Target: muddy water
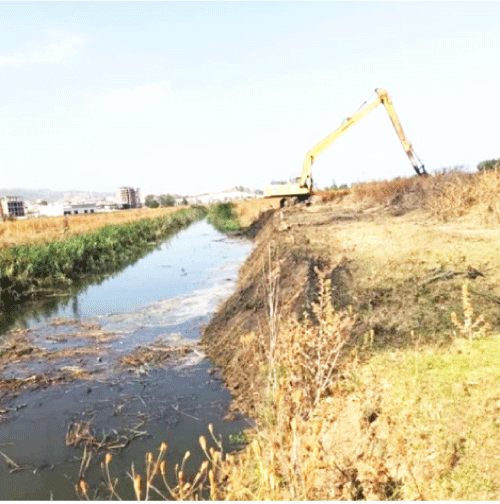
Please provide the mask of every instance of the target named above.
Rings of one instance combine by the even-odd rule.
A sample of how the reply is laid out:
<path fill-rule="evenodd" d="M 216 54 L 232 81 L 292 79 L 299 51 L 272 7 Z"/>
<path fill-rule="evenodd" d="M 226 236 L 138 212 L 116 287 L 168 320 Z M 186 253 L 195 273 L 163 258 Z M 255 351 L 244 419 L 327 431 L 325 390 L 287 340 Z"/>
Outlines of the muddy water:
<path fill-rule="evenodd" d="M 69 296 L 49 300 L 32 315 L 26 313 L 10 323 L 32 351 L 3 366 L 0 373 L 3 379 L 20 379 L 27 385 L 10 393 L 0 391 L 0 500 L 53 499 L 75 499 L 74 486 L 82 475 L 89 485 L 93 498 L 106 498 L 109 494 L 104 486 L 100 464 L 107 450 L 97 448 L 94 443 L 88 468 L 82 468 L 83 445 L 67 447 L 66 436 L 72 425 L 88 425 L 97 443 L 103 440 L 114 454 L 110 476 L 119 480 L 117 491 L 123 499 L 133 499 L 133 492 L 128 475 L 133 461 L 136 471 L 144 468 L 144 454 L 148 451 L 157 451 L 162 440 L 168 444 L 167 460 L 169 467 L 181 462 L 186 449 L 193 453 L 186 466 L 187 472 L 195 470 L 203 457 L 197 440 L 201 433 L 209 437 L 207 427 L 210 422 L 228 450 L 236 448 L 237 434 L 249 425 L 245 417 L 227 417 L 230 395 L 197 344 L 202 328 L 216 308 L 233 291 L 238 268 L 251 250 L 250 243 L 224 237 L 205 222 L 199 222 L 180 232 L 151 253 L 119 273 L 88 286 Z M 140 360 L 140 351 L 149 349 L 166 359 Z M 161 351 L 167 348 L 185 348 L 181 355 Z M 32 386 L 34 376 L 55 377 L 53 381 L 45 379 Z"/>

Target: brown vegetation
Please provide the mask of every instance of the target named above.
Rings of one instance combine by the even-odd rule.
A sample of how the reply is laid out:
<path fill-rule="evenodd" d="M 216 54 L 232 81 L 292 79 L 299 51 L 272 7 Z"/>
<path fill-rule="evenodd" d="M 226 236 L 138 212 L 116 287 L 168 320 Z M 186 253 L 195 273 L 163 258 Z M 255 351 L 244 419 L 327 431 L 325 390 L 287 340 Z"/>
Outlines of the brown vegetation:
<path fill-rule="evenodd" d="M 474 173 L 465 173 L 456 168 L 439 173 L 434 176 L 424 177 L 401 178 L 389 181 L 373 182 L 356 184 L 352 187 L 350 201 L 359 203 L 392 207 L 397 211 L 405 211 L 420 208 L 442 221 L 464 217 L 468 217 L 482 226 L 500 222 L 500 204 L 498 198 L 500 187 L 500 170 L 491 170 Z"/>
<path fill-rule="evenodd" d="M 67 238 L 76 235 L 94 232 L 108 225 L 129 223 L 158 217 L 178 211 L 180 207 L 166 207 L 155 209 L 146 208 L 125 210 L 121 211 L 59 217 L 45 217 L 0 221 L 0 248 L 23 244 L 40 243 Z"/>
<path fill-rule="evenodd" d="M 121 364 L 132 369 L 147 364 L 155 365 L 156 366 L 166 362 L 174 362 L 179 363 L 179 359 L 196 351 L 195 344 L 179 345 L 169 345 L 157 344 L 143 347 L 138 347 L 134 353 L 123 356 L 120 360 Z"/>
<path fill-rule="evenodd" d="M 274 211 L 267 199 L 235 205 L 243 217 L 259 216 L 252 226 L 257 237 L 254 250 L 242 268 L 237 291 L 226 301 L 203 332 L 203 344 L 223 375 L 234 396 L 233 406 L 254 418 L 258 426 L 244 434 L 250 442 L 238 454 L 227 454 L 209 426 L 216 447 L 209 449 L 203 435 L 199 441 L 206 459 L 193 479 L 188 481 L 183 470 L 190 453 L 174 469 L 176 484 L 168 484 L 163 456 L 168 447 L 162 445 L 158 456 L 147 453 L 145 475 L 131 471 L 130 477 L 137 499 L 155 496 L 172 499 L 253 500 L 499 500 L 500 478 L 496 455 L 500 449 L 500 372 L 499 368 L 500 240 L 498 198 L 500 175 L 495 170 L 472 175 L 452 171 L 435 176 L 358 184 L 349 191 L 317 194 L 317 204 Z M 138 365 L 159 359 L 162 352 L 146 349 L 124 364 Z M 101 465 L 110 496 L 116 497 L 116 481 L 110 477 L 110 453 Z M 80 498 L 91 498 L 84 480 L 75 489 Z"/>
<path fill-rule="evenodd" d="M 279 199 L 275 198 L 268 199 L 260 198 L 241 201 L 235 203 L 235 207 L 239 222 L 242 228 L 246 228 L 252 225 L 256 221 L 262 213 L 271 209 L 276 209 L 280 207 Z"/>
<path fill-rule="evenodd" d="M 410 499 L 497 499 L 499 495 L 495 457 L 500 437 L 492 406 L 499 388 L 491 389 L 492 364 L 498 353 L 492 334 L 499 331 L 500 238 L 496 209 L 498 172 L 475 174 L 447 173 L 436 176 L 357 185 L 339 201 L 324 194 L 319 204 L 276 211 L 257 236 L 255 249 L 241 271 L 239 290 L 221 308 L 204 332 L 204 342 L 235 396 L 234 407 L 242 409 L 258 421 L 258 429 L 247 434 L 252 441 L 244 452 L 224 462 L 216 498 L 253 500 Z M 324 349 L 339 350 L 326 358 Z"/>

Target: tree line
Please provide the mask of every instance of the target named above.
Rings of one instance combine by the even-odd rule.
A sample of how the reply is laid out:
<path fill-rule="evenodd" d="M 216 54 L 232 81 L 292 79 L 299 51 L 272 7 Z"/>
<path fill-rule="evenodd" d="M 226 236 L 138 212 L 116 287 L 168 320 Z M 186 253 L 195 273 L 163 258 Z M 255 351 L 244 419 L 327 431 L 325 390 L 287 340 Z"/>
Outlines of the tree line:
<path fill-rule="evenodd" d="M 176 202 L 175 196 L 168 194 L 164 194 L 159 196 L 151 195 L 147 195 L 145 199 L 145 206 L 150 208 L 167 207 L 175 206 Z M 184 197 L 181 202 L 182 205 L 188 205 L 188 200 Z"/>

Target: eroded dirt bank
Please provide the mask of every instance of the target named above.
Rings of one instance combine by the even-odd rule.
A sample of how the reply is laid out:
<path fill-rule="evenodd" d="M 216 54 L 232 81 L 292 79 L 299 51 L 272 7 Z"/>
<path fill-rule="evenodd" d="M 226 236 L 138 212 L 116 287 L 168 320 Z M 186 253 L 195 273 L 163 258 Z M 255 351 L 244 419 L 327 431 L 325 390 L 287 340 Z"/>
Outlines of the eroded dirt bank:
<path fill-rule="evenodd" d="M 318 275 L 331 281 L 330 295 L 337 313 L 353 314 L 354 324 L 343 355 L 355 371 L 344 382 L 340 374 L 337 391 L 329 388 L 307 415 L 300 414 L 300 394 L 289 397 L 288 420 L 281 423 L 279 416 L 272 420 L 280 428 L 301 433 L 302 469 L 288 475 L 275 468 L 287 466 L 291 459 L 277 463 L 274 448 L 267 447 L 277 477 L 288 483 L 296 477 L 303 483 L 304 494 L 280 494 L 272 482 L 268 485 L 269 494 L 245 494 L 246 498 L 369 499 L 416 499 L 480 495 L 497 495 L 495 488 L 476 494 L 460 493 L 426 494 L 426 481 L 451 481 L 460 470 L 463 453 L 456 450 L 466 441 L 456 440 L 454 430 L 443 441 L 443 453 L 432 454 L 419 466 L 409 451 L 409 433 L 418 440 L 429 439 L 433 421 L 421 433 L 404 431 L 404 421 L 384 403 L 384 376 L 367 380 L 374 385 L 360 387 L 356 377 L 368 373 L 359 366 L 375 355 L 427 348 L 444 349 L 463 354 L 453 346 L 461 335 L 453 321 L 453 312 L 462 315 L 469 301 L 474 307 L 473 321 L 485 317 L 493 334 L 500 330 L 500 273 L 500 259 L 496 252 L 500 246 L 500 233 L 496 225 L 480 225 L 465 217 L 446 221 L 433 218 L 424 209 L 410 205 L 402 198 L 375 206 L 331 201 L 263 212 L 254 224 L 255 243 L 253 252 L 241 268 L 238 289 L 221 307 L 204 330 L 202 340 L 208 354 L 222 370 L 223 376 L 234 397 L 233 406 L 260 421 L 271 401 L 268 356 L 276 335 L 291 317 L 301 323 L 306 313 L 314 320 L 314 305 L 318 297 Z M 464 281 L 468 286 L 468 293 L 464 295 Z M 297 453 L 291 448 L 292 459 Z"/>
<path fill-rule="evenodd" d="M 434 221 L 421 210 L 405 210 L 392 205 L 366 208 L 342 203 L 318 202 L 314 205 L 264 211 L 248 230 L 255 238 L 255 246 L 250 256 L 240 270 L 239 289 L 223 304 L 204 331 L 203 340 L 211 357 L 223 368 L 226 380 L 234 392 L 236 404 L 251 413 L 253 406 L 252 398 L 259 390 L 259 372 L 241 339 L 253 333 L 264 340 L 269 338 L 269 302 L 278 302 L 279 319 L 284 319 L 293 314 L 300 320 L 318 294 L 315 266 L 326 272 L 332 283 L 332 299 L 336 309 L 343 310 L 351 307 L 358 316 L 350 346 L 362 346 L 368 337 L 372 339 L 376 348 L 401 348 L 412 344 L 412 333 L 418 332 L 420 341 L 445 343 L 453 328 L 450 317 L 451 311 L 461 311 L 461 287 L 465 279 L 470 280 L 473 300 L 478 312 L 484 314 L 494 329 L 500 328 L 500 292 L 497 287 L 499 259 L 495 251 L 500 244 L 498 231 L 459 220 L 446 223 Z M 270 293 L 270 280 L 276 278 L 279 283 L 274 295 Z"/>

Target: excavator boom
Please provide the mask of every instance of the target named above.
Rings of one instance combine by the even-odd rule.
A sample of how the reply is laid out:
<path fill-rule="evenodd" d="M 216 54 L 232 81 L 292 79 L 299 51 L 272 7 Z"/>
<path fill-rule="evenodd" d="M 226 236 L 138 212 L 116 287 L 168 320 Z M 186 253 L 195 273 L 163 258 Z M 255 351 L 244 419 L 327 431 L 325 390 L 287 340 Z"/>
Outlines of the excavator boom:
<path fill-rule="evenodd" d="M 367 105 L 359 108 L 352 116 L 347 118 L 337 129 L 324 138 L 310 149 L 307 153 L 303 163 L 301 176 L 297 182 L 274 184 L 265 188 L 264 193 L 264 197 L 295 197 L 301 199 L 305 199 L 311 195 L 313 190 L 311 167 L 316 157 L 323 152 L 347 131 L 352 126 L 360 121 L 382 103 L 385 107 L 402 145 L 412 164 L 414 169 L 418 175 L 427 175 L 425 168 L 419 159 L 405 135 L 400 122 L 393 105 L 387 93 L 384 89 L 376 88 L 377 98 Z"/>
<path fill-rule="evenodd" d="M 392 123 L 405 151 L 409 158 L 415 171 L 419 175 L 427 175 L 425 168 L 414 151 L 410 143 L 407 139 L 405 135 L 400 122 L 393 105 L 387 93 L 384 89 L 375 89 L 381 102 L 385 106 Z"/>

